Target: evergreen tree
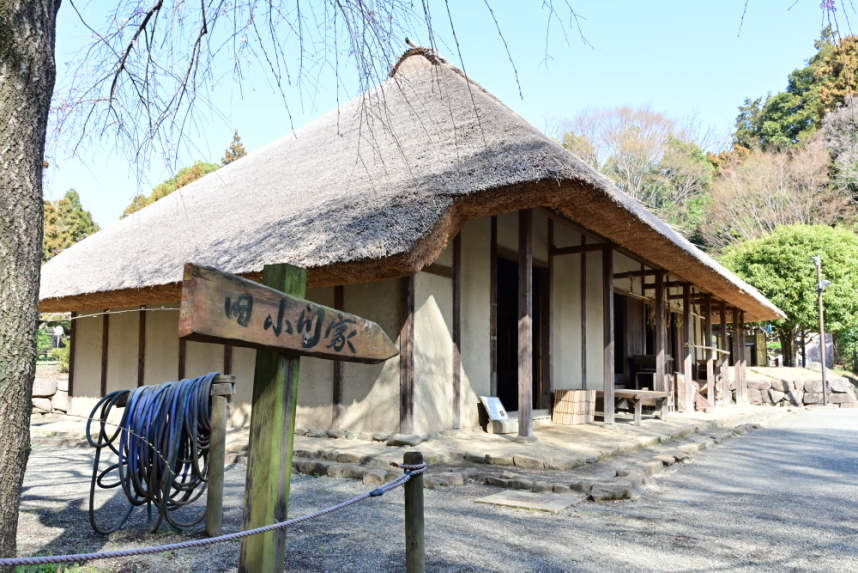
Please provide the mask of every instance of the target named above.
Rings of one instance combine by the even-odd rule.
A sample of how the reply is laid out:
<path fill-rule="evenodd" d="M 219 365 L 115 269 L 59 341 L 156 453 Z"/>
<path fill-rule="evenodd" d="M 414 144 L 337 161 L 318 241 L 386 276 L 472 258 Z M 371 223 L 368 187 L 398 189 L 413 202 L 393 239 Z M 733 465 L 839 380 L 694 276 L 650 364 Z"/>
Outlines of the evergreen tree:
<path fill-rule="evenodd" d="M 83 209 L 78 192 L 73 189 L 69 189 L 63 198 L 55 202 L 44 201 L 44 227 L 42 263 L 46 262 L 67 248 L 101 229 L 94 221 L 90 212 Z"/>
<path fill-rule="evenodd" d="M 247 155 L 247 153 L 241 142 L 241 139 L 238 133 L 238 130 L 236 130 L 232 141 L 221 161 L 221 165 L 225 166 Z"/>
<path fill-rule="evenodd" d="M 209 163 L 201 161 L 196 161 L 193 166 L 180 169 L 173 177 L 166 180 L 154 188 L 152 192 L 148 197 L 140 193 L 134 197 L 131 203 L 125 210 L 120 218 L 124 218 L 165 197 L 178 189 L 187 185 L 220 168 L 217 164 Z"/>

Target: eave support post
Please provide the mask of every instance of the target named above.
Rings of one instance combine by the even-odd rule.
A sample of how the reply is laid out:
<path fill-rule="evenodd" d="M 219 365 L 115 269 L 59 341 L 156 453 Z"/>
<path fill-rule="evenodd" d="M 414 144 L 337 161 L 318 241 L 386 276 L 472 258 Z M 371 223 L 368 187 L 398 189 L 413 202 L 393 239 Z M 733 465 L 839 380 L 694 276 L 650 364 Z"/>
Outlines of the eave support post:
<path fill-rule="evenodd" d="M 656 358 L 656 373 L 655 382 L 653 390 L 660 391 L 667 391 L 666 376 L 665 343 L 665 311 L 664 288 L 664 272 L 656 272 L 655 277 L 655 318 L 656 322 L 654 336 L 654 347 Z"/>
<path fill-rule="evenodd" d="M 532 275 L 533 260 L 532 253 L 532 229 L 533 213 L 531 209 L 524 209 L 519 211 L 519 300 L 518 307 L 519 313 L 518 336 L 518 384 L 519 388 L 518 419 L 519 441 L 533 441 L 532 406 L 533 355 L 532 340 L 532 308 L 533 304 Z"/>
<path fill-rule="evenodd" d="M 690 412 L 694 410 L 693 371 L 692 347 L 687 345 L 694 344 L 692 305 L 691 304 L 691 285 L 683 285 L 683 320 L 684 338 L 686 345 L 683 349 L 683 373 L 685 381 L 684 395 L 683 398 L 685 411 Z"/>
<path fill-rule="evenodd" d="M 713 351 L 707 348 L 705 351 L 707 384 L 707 399 L 713 407 L 717 406 L 717 402 L 716 383 L 714 371 Z M 705 340 L 704 345 L 708 347 L 714 346 L 713 341 L 712 318 L 712 298 L 711 294 L 707 293 L 704 300 L 704 316 Z"/>
<path fill-rule="evenodd" d="M 602 251 L 602 285 L 603 291 L 602 295 L 603 309 L 603 352 L 604 424 L 611 427 L 615 422 L 614 377 L 614 354 L 615 350 L 614 335 L 614 300 L 613 246 L 605 244 Z"/>
<path fill-rule="evenodd" d="M 730 405 L 730 392 L 729 387 L 730 383 L 729 364 L 729 354 L 722 354 L 718 357 L 721 364 L 722 381 L 724 401 L 724 405 Z M 729 351 L 727 332 L 727 309 L 726 302 L 722 300 L 719 307 L 720 313 L 720 343 L 719 348 L 725 352 Z"/>

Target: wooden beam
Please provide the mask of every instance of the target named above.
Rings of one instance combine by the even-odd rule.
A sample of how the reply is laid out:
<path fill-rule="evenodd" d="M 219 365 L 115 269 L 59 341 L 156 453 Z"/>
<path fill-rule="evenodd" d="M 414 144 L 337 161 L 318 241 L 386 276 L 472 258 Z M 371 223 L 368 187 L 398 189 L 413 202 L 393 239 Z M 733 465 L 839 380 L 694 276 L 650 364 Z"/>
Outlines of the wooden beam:
<path fill-rule="evenodd" d="M 452 407 L 453 429 L 461 429 L 461 310 L 462 269 L 461 238 L 461 232 L 453 239 L 453 322 L 452 327 L 453 349 L 453 402 Z"/>
<path fill-rule="evenodd" d="M 656 283 L 655 302 L 655 316 L 656 322 L 654 334 L 654 350 L 656 358 L 656 378 L 653 390 L 658 391 L 667 391 L 665 359 L 665 312 L 664 289 L 664 272 L 658 272 L 655 276 Z"/>
<path fill-rule="evenodd" d="M 107 381 L 108 359 L 109 327 L 109 309 L 105 309 L 102 318 L 102 354 L 101 367 L 100 390 L 101 398 L 107 395 Z"/>
<path fill-rule="evenodd" d="M 139 319 L 138 338 L 138 357 L 137 380 L 137 386 L 141 388 L 144 384 L 145 356 L 145 350 L 146 346 L 145 342 L 146 334 L 146 318 L 147 314 L 145 304 L 140 307 Z"/>
<path fill-rule="evenodd" d="M 67 408 L 68 413 L 72 414 L 72 406 L 71 402 L 74 394 L 75 358 L 76 344 L 76 321 L 79 314 L 74 311 L 71 314 L 71 328 L 69 344 L 69 364 L 68 387 L 68 396 L 69 402 Z"/>
<path fill-rule="evenodd" d="M 644 277 L 655 276 L 659 273 L 663 273 L 663 271 L 657 270 L 643 270 L 639 271 L 631 271 L 613 274 L 613 279 L 616 280 L 631 278 L 636 277 Z"/>
<path fill-rule="evenodd" d="M 520 259 L 518 251 L 498 245 L 497 248 L 497 252 L 498 256 L 507 260 L 514 262 L 518 262 Z M 544 268 L 548 269 L 548 262 L 533 258 L 532 253 L 531 252 L 532 265 L 533 267 Z"/>
<path fill-rule="evenodd" d="M 693 372 L 692 347 L 686 345 L 683 350 L 683 373 L 685 381 L 684 406 L 685 411 L 692 412 L 694 409 L 694 394 L 692 385 L 694 376 Z M 683 285 L 683 319 L 684 339 L 686 344 L 695 344 L 693 327 L 692 306 L 690 302 L 692 286 L 688 285 Z"/>
<path fill-rule="evenodd" d="M 297 403 L 300 357 L 269 350 L 257 350 L 253 389 L 250 441 L 252 445 L 249 452 L 245 491 L 242 530 L 247 530 L 287 520 L 292 467 L 292 456 Z M 239 573 L 278 573 L 283 571 L 286 531 L 282 529 L 241 539 L 238 569 Z M 303 299 L 306 294 L 306 270 L 286 264 L 264 265 L 263 284 L 293 297 Z"/>
<path fill-rule="evenodd" d="M 549 258 L 548 281 L 547 288 L 541 289 L 543 301 L 541 316 L 542 316 L 542 345 L 544 350 L 541 354 L 542 358 L 542 407 L 551 409 L 554 392 L 553 363 L 553 330 L 554 326 L 553 317 L 554 277 L 554 262 L 552 257 Z M 554 244 L 554 221 L 548 218 L 548 244 L 550 249 Z"/>
<path fill-rule="evenodd" d="M 549 252 L 549 257 L 568 255 L 572 255 L 593 252 L 600 252 L 602 249 L 602 245 L 598 243 L 588 245 L 574 246 L 558 248 L 552 246 Z M 553 220 L 549 219 L 549 225 L 553 225 Z"/>
<path fill-rule="evenodd" d="M 714 371 L 714 353 L 709 349 L 705 350 L 707 385 L 707 399 L 713 407 L 717 406 L 717 400 L 716 383 Z M 712 295 L 706 294 L 704 301 L 704 319 L 705 339 L 704 344 L 707 348 L 713 346 L 712 321 Z"/>
<path fill-rule="evenodd" d="M 681 287 L 687 284 L 691 284 L 686 281 L 672 280 L 664 280 L 664 288 L 668 289 Z M 644 284 L 643 286 L 644 290 L 651 290 L 656 288 L 654 284 Z M 671 295 L 680 298 L 683 295 Z"/>
<path fill-rule="evenodd" d="M 532 233 L 533 211 L 529 209 L 519 210 L 519 244 L 518 249 L 519 257 L 518 346 L 518 423 L 519 439 L 529 439 L 533 437 L 532 413 L 532 378 L 533 374 L 532 317 L 533 294 L 532 281 L 533 258 L 532 253 Z"/>
<path fill-rule="evenodd" d="M 179 356 L 178 371 L 177 373 L 179 381 L 185 379 L 186 371 L 186 359 L 187 349 L 186 347 L 187 341 L 183 339 L 179 339 Z"/>
<path fill-rule="evenodd" d="M 724 401 L 728 406 L 730 404 L 729 393 L 730 374 L 729 373 L 729 355 L 719 355 L 722 363 L 721 369 Z M 721 327 L 720 332 L 720 350 L 729 351 L 728 345 L 727 326 L 726 318 L 727 314 L 727 307 L 725 302 L 721 300 L 719 307 L 721 317 L 720 322 Z"/>
<path fill-rule="evenodd" d="M 498 220 L 497 216 L 491 216 L 490 247 L 490 395 L 494 397 L 498 395 L 497 381 L 498 361 L 497 353 L 498 337 L 498 251 L 497 236 L 498 224 Z"/>
<path fill-rule="evenodd" d="M 413 433 L 413 398 L 414 376 L 414 323 L 415 301 L 415 276 L 411 275 L 400 279 L 400 321 L 401 325 L 400 338 L 400 433 L 409 434 Z"/>
<path fill-rule="evenodd" d="M 612 245 L 603 245 L 602 258 L 602 293 L 603 315 L 603 379 L 604 401 L 604 425 L 613 425 L 615 421 L 614 386 L 614 361 L 615 343 L 614 324 L 613 249 Z"/>
<path fill-rule="evenodd" d="M 223 375 L 232 375 L 233 367 L 233 346 L 228 344 L 224 344 L 223 369 Z"/>
<path fill-rule="evenodd" d="M 580 292 L 581 314 L 581 351 L 582 389 L 588 389 L 587 370 L 587 256 L 580 257 Z M 581 245 L 586 247 L 587 241 L 587 235 L 581 234 Z"/>
<path fill-rule="evenodd" d="M 332 375 L 332 429 L 340 429 L 342 420 L 343 385 L 344 381 L 344 364 L 340 361 L 333 361 L 332 366 L 333 370 Z M 334 287 L 334 309 L 344 311 L 344 289 L 343 285 L 338 285 Z"/>
<path fill-rule="evenodd" d="M 448 278 L 453 279 L 454 272 L 453 268 L 444 265 L 433 263 L 424 268 L 420 271 Z"/>

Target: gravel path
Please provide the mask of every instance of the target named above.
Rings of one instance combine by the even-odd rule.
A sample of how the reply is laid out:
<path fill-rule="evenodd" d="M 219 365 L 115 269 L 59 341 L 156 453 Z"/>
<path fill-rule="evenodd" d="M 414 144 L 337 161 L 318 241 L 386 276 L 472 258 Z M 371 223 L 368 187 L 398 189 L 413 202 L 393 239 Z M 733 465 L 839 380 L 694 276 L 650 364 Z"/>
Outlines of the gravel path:
<path fill-rule="evenodd" d="M 858 473 L 858 410 L 818 410 L 798 413 L 763 430 L 696 454 L 694 463 L 665 469 L 636 501 L 585 504 L 555 515 L 474 504 L 473 499 L 501 491 L 485 484 L 425 491 L 428 571 L 540 572 L 652 571 L 667 572 L 718 571 L 858 571 L 858 489 L 855 484 Z M 145 533 L 145 516 L 141 510 L 126 531 L 103 538 L 90 532 L 86 510 L 91 451 L 45 446 L 32 452 L 25 485 L 18 546 L 21 554 L 78 552 L 160 544 L 191 538 L 162 529 L 158 534 Z M 403 493 L 399 490 L 303 526 L 289 534 L 286 571 L 404 572 Z M 238 542 L 199 551 L 90 563 L 100 569 L 125 573 L 135 571 L 205 572 L 235 571 Z M 368 489 L 358 481 L 293 475 L 291 515 L 298 515 L 342 501 Z M 233 464 L 226 473 L 225 531 L 239 530 L 245 467 Z M 121 500 L 116 498 L 102 510 L 115 513 Z"/>

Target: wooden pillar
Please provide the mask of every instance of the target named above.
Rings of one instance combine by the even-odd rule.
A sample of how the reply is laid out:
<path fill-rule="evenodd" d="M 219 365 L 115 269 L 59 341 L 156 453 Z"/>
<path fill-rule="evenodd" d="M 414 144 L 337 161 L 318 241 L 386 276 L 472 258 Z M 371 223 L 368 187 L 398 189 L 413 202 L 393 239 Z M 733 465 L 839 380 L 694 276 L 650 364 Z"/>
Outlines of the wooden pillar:
<path fill-rule="evenodd" d="M 108 360 L 109 327 L 109 309 L 105 309 L 102 318 L 102 354 L 101 367 L 100 390 L 100 396 L 103 397 L 107 394 L 107 382 Z"/>
<path fill-rule="evenodd" d="M 532 287 L 532 228 L 533 214 L 531 209 L 524 209 L 519 211 L 519 242 L 518 246 L 519 266 L 519 291 L 518 312 L 519 316 L 518 331 L 518 375 L 519 397 L 518 410 L 519 438 L 532 438 L 533 434 L 532 419 L 532 378 L 533 374 L 532 317 L 533 294 Z"/>
<path fill-rule="evenodd" d="M 228 420 L 228 403 L 230 398 L 235 392 L 235 377 L 230 375 L 223 375 L 214 377 L 211 387 L 211 398 L 210 443 L 208 461 L 205 532 L 210 537 L 220 536 L 222 532 L 223 494 L 225 463 L 226 427 Z"/>
<path fill-rule="evenodd" d="M 729 387 L 730 383 L 729 364 L 729 355 L 725 354 L 719 354 L 719 361 L 721 365 L 722 381 L 724 401 L 726 405 L 730 405 L 730 392 Z M 721 301 L 719 306 L 721 316 L 720 325 L 720 349 L 725 352 L 729 351 L 727 332 L 727 307 L 725 301 Z"/>
<path fill-rule="evenodd" d="M 716 406 L 716 394 L 714 370 L 713 351 L 707 349 L 705 352 L 707 379 L 707 399 L 713 407 Z M 712 294 L 706 293 L 704 300 L 704 328 L 705 346 L 710 347 L 714 346 L 712 324 Z"/>
<path fill-rule="evenodd" d="M 341 428 L 342 418 L 343 380 L 344 374 L 344 363 L 341 361 L 333 361 L 332 366 L 333 370 L 332 389 L 332 428 L 337 429 Z M 344 311 L 344 288 L 341 284 L 334 287 L 334 309 Z"/>
<path fill-rule="evenodd" d="M 656 360 L 656 373 L 653 391 L 667 391 L 666 377 L 665 356 L 665 324 L 664 273 L 659 271 L 655 275 L 655 315 L 656 323 L 654 333 L 654 348 Z"/>
<path fill-rule="evenodd" d="M 587 374 L 587 275 L 587 253 L 581 253 L 580 268 L 580 292 L 581 314 L 581 351 L 582 389 L 588 389 Z M 581 239 L 581 245 L 584 246 L 587 242 L 587 237 L 582 234 Z"/>
<path fill-rule="evenodd" d="M 287 520 L 292 467 L 292 457 L 297 400 L 300 358 L 271 351 L 257 350 L 253 389 L 249 455 L 245 491 L 242 531 Z M 285 554 L 285 530 L 282 529 L 241 539 L 238 573 L 279 573 L 283 571 Z M 266 265 L 263 270 L 263 284 L 299 298 L 305 298 L 307 270 L 286 264 Z"/>
<path fill-rule="evenodd" d="M 233 346 L 228 344 L 227 343 L 224 347 L 223 366 L 223 370 L 222 374 L 227 375 L 231 375 L 233 368 Z"/>
<path fill-rule="evenodd" d="M 683 373 L 685 381 L 685 390 L 683 398 L 686 411 L 690 412 L 694 410 L 694 400 L 695 396 L 693 390 L 693 363 L 692 354 L 693 348 L 689 346 L 685 346 L 683 350 Z M 692 345 L 695 343 L 693 329 L 693 320 L 691 300 L 691 285 L 685 284 L 683 287 L 683 320 L 684 338 L 687 345 Z"/>
<path fill-rule="evenodd" d="M 400 279 L 400 318 L 401 322 L 400 345 L 400 433 L 409 434 L 413 433 L 413 396 L 414 374 L 414 323 L 415 301 L 415 275 Z"/>
<path fill-rule="evenodd" d="M 69 364 L 68 387 L 68 400 L 67 411 L 70 415 L 72 412 L 72 400 L 74 393 L 75 360 L 76 342 L 76 326 L 79 314 L 73 311 L 71 314 L 71 328 L 69 344 Z"/>
<path fill-rule="evenodd" d="M 142 305 L 140 308 L 139 318 L 138 341 L 138 358 L 137 381 L 137 386 L 141 388 L 144 384 L 145 356 L 146 318 L 146 306 Z"/>
<path fill-rule="evenodd" d="M 613 249 L 612 245 L 605 244 L 602 251 L 602 293 L 603 315 L 603 345 L 604 425 L 613 425 L 615 420 L 614 385 L 614 322 Z"/>
<path fill-rule="evenodd" d="M 498 396 L 497 382 L 498 358 L 497 360 L 498 328 L 498 270 L 497 266 L 498 260 L 498 253 L 497 232 L 498 220 L 497 216 L 491 216 L 490 255 L 490 395 L 494 397 Z"/>
<path fill-rule="evenodd" d="M 554 284 L 554 257 L 549 254 L 548 261 L 548 288 L 541 291 L 545 294 L 541 310 L 542 321 L 541 326 L 541 337 L 543 350 L 541 354 L 542 362 L 542 402 L 541 407 L 551 409 L 553 405 L 554 388 L 553 365 L 553 333 L 554 329 L 553 312 Z M 549 253 L 554 244 L 554 223 L 553 219 L 548 219 L 548 237 Z"/>
<path fill-rule="evenodd" d="M 741 360 L 739 374 L 742 384 L 745 399 L 747 402 L 747 378 L 746 363 L 745 328 L 744 311 L 739 311 L 739 325 L 740 331 L 739 335 L 740 343 L 740 352 Z"/>
<path fill-rule="evenodd" d="M 179 342 L 179 352 L 178 375 L 178 380 L 182 380 L 185 379 L 186 369 L 186 363 L 187 345 L 186 340 L 182 339 Z"/>
<path fill-rule="evenodd" d="M 747 397 L 743 387 L 740 372 L 740 359 L 741 361 L 739 326 L 739 311 L 735 306 L 732 310 L 732 315 L 733 351 L 734 373 L 736 392 L 736 398 L 737 404 L 743 403 L 747 403 Z"/>
<path fill-rule="evenodd" d="M 461 300 L 462 276 L 461 243 L 461 232 L 453 239 L 453 322 L 452 327 L 453 349 L 453 400 L 452 409 L 453 429 L 461 429 Z"/>
<path fill-rule="evenodd" d="M 406 573 L 425 573 L 425 532 L 424 509 L 424 477 L 422 473 L 413 476 L 404 486 L 406 558 Z M 406 452 L 403 459 L 405 465 L 419 465 L 425 462 L 421 452 Z"/>

